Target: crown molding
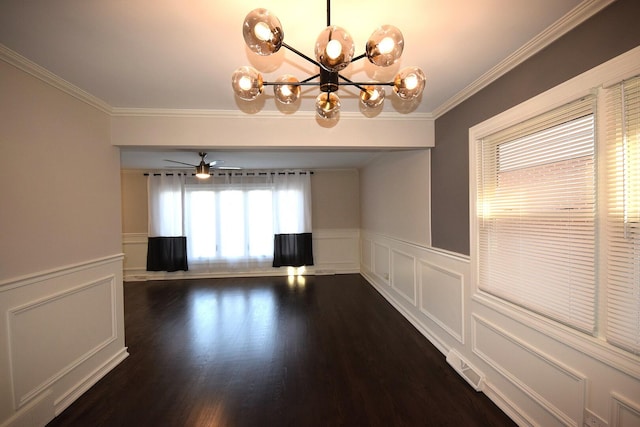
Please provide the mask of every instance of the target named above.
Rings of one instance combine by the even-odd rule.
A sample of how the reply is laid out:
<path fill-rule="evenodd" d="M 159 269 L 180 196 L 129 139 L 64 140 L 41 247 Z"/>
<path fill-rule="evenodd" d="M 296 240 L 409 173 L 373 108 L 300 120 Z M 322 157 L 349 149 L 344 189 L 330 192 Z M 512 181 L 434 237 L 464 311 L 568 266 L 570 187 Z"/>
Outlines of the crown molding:
<path fill-rule="evenodd" d="M 314 111 L 298 111 L 292 114 L 283 113 L 278 111 L 261 111 L 255 114 L 249 113 L 245 113 L 240 110 L 184 109 L 139 108 L 121 108 L 117 107 L 110 110 L 113 117 L 163 117 L 196 118 L 233 119 L 251 119 L 256 118 L 290 120 L 303 120 L 315 119 L 317 116 Z M 430 113 L 418 113 L 414 112 L 407 114 L 392 112 L 383 112 L 375 116 L 376 119 L 399 121 L 433 121 L 435 117 Z M 369 117 L 357 112 L 343 112 L 340 112 L 340 120 L 367 120 Z"/>
<path fill-rule="evenodd" d="M 422 120 L 433 121 L 466 100 L 517 66 L 615 1 L 616 0 L 585 0 L 533 39 L 513 53 L 469 85 L 435 109 L 430 113 L 416 113 L 406 114 L 394 112 L 384 112 L 377 115 L 377 119 L 404 121 Z M 231 110 L 181 109 L 135 108 L 125 108 L 113 107 L 102 100 L 72 84 L 0 43 L 0 59 L 66 93 L 106 113 L 116 117 L 206 117 L 226 119 L 231 118 L 248 119 L 254 117 L 267 118 L 308 119 L 316 116 L 314 112 L 299 111 L 294 114 L 288 114 L 275 111 L 264 111 L 254 114 Z M 360 120 L 368 117 L 356 112 L 340 112 L 340 119 L 349 120 Z"/>
<path fill-rule="evenodd" d="M 457 106 L 484 88 L 552 43 L 615 1 L 616 0 L 585 0 L 553 24 L 491 69 L 469 85 L 434 110 L 431 115 L 436 119 Z"/>
<path fill-rule="evenodd" d="M 244 114 L 240 111 L 228 110 L 200 109 L 178 109 L 156 108 L 113 107 L 111 111 L 112 117 L 182 117 L 205 118 L 209 117 L 225 119 L 242 117 L 243 116 L 268 116 L 271 115 L 267 113 L 251 114 Z"/>
<path fill-rule="evenodd" d="M 58 89 L 95 108 L 110 115 L 113 108 L 104 101 L 85 91 L 56 75 L 23 56 L 15 52 L 4 45 L 0 43 L 0 60 L 5 62 L 25 72 Z"/>
<path fill-rule="evenodd" d="M 5 62 L 74 97 L 113 117 L 171 117 L 194 118 L 239 119 L 263 118 L 268 119 L 304 120 L 315 119 L 317 113 L 310 111 L 298 111 L 293 114 L 289 114 L 276 111 L 262 111 L 254 114 L 245 113 L 240 110 L 177 109 L 145 108 L 128 108 L 112 107 L 104 101 L 67 81 L 0 43 L 0 60 Z M 398 121 L 434 121 L 432 113 L 416 113 L 406 114 L 394 112 L 383 112 L 374 117 L 380 119 Z M 340 120 L 361 120 L 368 118 L 362 114 L 355 112 L 340 112 Z"/>

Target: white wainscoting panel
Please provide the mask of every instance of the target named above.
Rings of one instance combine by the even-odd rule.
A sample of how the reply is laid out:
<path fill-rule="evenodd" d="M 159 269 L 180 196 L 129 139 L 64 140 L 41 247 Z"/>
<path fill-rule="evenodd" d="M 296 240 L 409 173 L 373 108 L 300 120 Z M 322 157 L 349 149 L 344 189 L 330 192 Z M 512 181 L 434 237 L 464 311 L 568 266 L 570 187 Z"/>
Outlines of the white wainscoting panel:
<path fill-rule="evenodd" d="M 8 315 L 10 362 L 12 369 L 15 406 L 20 407 L 32 397 L 48 387 L 57 380 L 116 339 L 116 278 L 112 275 L 26 304 L 9 310 Z M 41 355 L 49 355 L 45 359 Z"/>
<path fill-rule="evenodd" d="M 317 274 L 334 274 L 357 273 L 360 269 L 360 243 L 359 230 L 355 229 L 334 229 L 330 230 L 313 230 L 314 267 L 313 271 Z"/>
<path fill-rule="evenodd" d="M 390 252 L 389 247 L 386 246 L 377 242 L 373 243 L 373 272 L 379 277 L 388 285 L 390 284 Z"/>
<path fill-rule="evenodd" d="M 361 241 L 361 263 L 364 268 L 372 272 L 373 267 L 372 243 L 370 239 L 362 238 Z"/>
<path fill-rule="evenodd" d="M 0 426 L 43 426 L 124 359 L 128 354 L 125 348 L 122 267 L 123 254 L 110 256 L 6 281 L 0 284 L 0 347 L 7 350 L 0 353 L 0 386 Z"/>
<path fill-rule="evenodd" d="M 396 250 L 392 250 L 391 254 L 392 278 L 391 283 L 392 287 L 402 295 L 411 305 L 415 306 L 417 297 L 415 268 L 416 262 L 414 257 Z"/>
<path fill-rule="evenodd" d="M 612 415 L 610 427 L 636 427 L 640 426 L 640 406 L 629 399 L 620 395 L 617 393 L 612 393 Z M 639 395 L 634 397 L 638 399 Z"/>
<path fill-rule="evenodd" d="M 562 424 L 579 427 L 582 423 L 586 389 L 586 377 L 570 369 L 563 364 L 492 323 L 474 314 L 473 319 L 473 352 L 492 367 L 499 372 L 533 400 L 546 410 Z"/>
<path fill-rule="evenodd" d="M 448 354 L 452 347 L 464 341 L 464 317 L 462 311 L 465 280 L 468 268 L 468 260 L 457 255 L 434 250 L 412 243 L 365 231 L 361 231 L 362 248 L 371 247 L 373 263 L 369 264 L 365 262 L 366 256 L 363 249 L 363 261 L 361 267 L 361 274 L 397 309 L 444 354 Z"/>
<path fill-rule="evenodd" d="M 464 345 L 464 277 L 461 273 L 424 261 L 420 261 L 419 266 L 420 311 L 459 342 Z"/>
<path fill-rule="evenodd" d="M 122 237 L 124 258 L 124 281 L 146 280 L 147 276 L 146 265 L 148 242 L 148 237 L 147 233 L 123 233 Z"/>
<path fill-rule="evenodd" d="M 505 309 L 502 304 L 490 304 L 474 294 L 475 286 L 471 281 L 471 260 L 466 256 L 423 246 L 363 229 L 361 233 L 361 273 L 372 286 L 445 355 L 455 354 L 480 373 L 484 380 L 482 391 L 520 425 L 567 426 L 592 426 L 599 422 L 602 427 L 640 426 L 640 357 L 618 350 L 601 351 L 607 344 L 601 339 L 576 333 L 561 325 L 553 328 L 545 327 L 550 321 L 531 323 L 530 316 L 522 316 L 517 308 Z M 417 306 L 413 303 L 411 284 L 415 274 Z M 386 281 L 384 276 L 387 271 L 391 271 L 391 281 Z"/>
<path fill-rule="evenodd" d="M 361 260 L 360 251 L 361 246 L 359 229 L 322 229 L 313 231 L 314 266 L 307 268 L 306 274 L 340 274 L 359 273 Z M 125 256 L 124 281 L 139 281 L 161 279 L 200 277 L 226 277 L 256 275 L 287 275 L 286 269 L 269 268 L 257 270 L 236 271 L 208 273 L 193 271 L 168 273 L 164 272 L 146 272 L 147 234 L 143 233 L 123 233 L 123 249 Z"/>

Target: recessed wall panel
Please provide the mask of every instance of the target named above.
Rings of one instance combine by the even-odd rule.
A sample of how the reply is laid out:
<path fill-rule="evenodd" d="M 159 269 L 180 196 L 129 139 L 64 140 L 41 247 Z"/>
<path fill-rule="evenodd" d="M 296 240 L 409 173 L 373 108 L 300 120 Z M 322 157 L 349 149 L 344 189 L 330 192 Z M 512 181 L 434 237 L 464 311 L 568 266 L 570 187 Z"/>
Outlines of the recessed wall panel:
<path fill-rule="evenodd" d="M 315 239 L 314 256 L 314 261 L 318 264 L 330 264 L 334 265 L 345 264 L 357 264 L 358 260 L 358 243 L 357 238 L 351 237 L 342 237 L 324 237 Z"/>
<path fill-rule="evenodd" d="M 361 261 L 363 265 L 367 270 L 372 271 L 372 244 L 371 240 L 367 239 L 363 239 L 361 243 Z"/>
<path fill-rule="evenodd" d="M 415 257 L 394 250 L 391 255 L 392 263 L 392 270 L 393 274 L 391 284 L 393 288 L 397 291 L 410 303 L 415 306 L 416 302 Z"/>
<path fill-rule="evenodd" d="M 373 248 L 374 269 L 374 273 L 384 280 L 388 285 L 390 278 L 390 252 L 389 248 L 378 243 L 374 243 Z"/>
<path fill-rule="evenodd" d="M 9 310 L 8 314 L 10 341 L 10 362 L 12 369 L 13 384 L 16 408 L 25 403 L 38 393 L 81 362 L 116 338 L 115 323 L 115 279 L 112 277 L 103 279 L 57 294 L 37 300 Z"/>
<path fill-rule="evenodd" d="M 640 426 L 640 396 L 633 396 L 637 400 L 634 402 L 616 393 L 612 394 L 612 414 L 611 427 L 633 427 Z"/>
<path fill-rule="evenodd" d="M 584 375 L 575 372 L 545 353 L 479 316 L 473 316 L 473 351 L 541 406 L 561 424 L 578 426 L 583 418 L 583 413 L 586 382 Z"/>
<path fill-rule="evenodd" d="M 463 292 L 464 282 L 462 274 L 425 262 L 420 262 L 419 268 L 420 288 L 420 310 L 428 317 L 458 341 L 463 343 Z"/>

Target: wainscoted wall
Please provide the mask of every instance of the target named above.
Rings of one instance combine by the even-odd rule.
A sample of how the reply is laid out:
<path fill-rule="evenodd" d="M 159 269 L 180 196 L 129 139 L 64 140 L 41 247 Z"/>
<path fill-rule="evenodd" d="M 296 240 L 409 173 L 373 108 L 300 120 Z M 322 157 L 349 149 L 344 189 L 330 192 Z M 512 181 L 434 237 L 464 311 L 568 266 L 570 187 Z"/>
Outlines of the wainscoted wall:
<path fill-rule="evenodd" d="M 377 233 L 361 231 L 361 272 L 368 281 L 450 360 L 453 367 L 472 385 L 476 385 L 520 425 L 567 426 L 606 426 L 617 427 L 640 426 L 640 367 L 635 356 L 610 348 L 604 343 L 557 325 L 551 325 L 522 314 L 516 307 L 506 310 L 495 305 L 489 297 L 474 290 L 470 282 L 470 263 L 468 257 L 407 242 Z"/>
<path fill-rule="evenodd" d="M 314 266 L 307 268 L 308 274 L 336 274 L 359 273 L 360 269 L 359 261 L 360 239 L 359 229 L 323 229 L 313 231 Z M 236 271 L 225 273 L 197 273 L 192 271 L 167 273 L 163 272 L 146 272 L 147 238 L 147 233 L 123 233 L 124 268 L 124 281 L 133 281 L 168 278 L 189 277 L 218 277 L 267 275 L 287 275 L 286 269 L 280 269 L 272 268 L 248 271 Z"/>
<path fill-rule="evenodd" d="M 44 425 L 67 407 L 128 355 L 124 341 L 122 271 L 122 254 L 108 257 L 23 277 L 0 283 L 0 347 L 7 350 L 0 353 L 0 376 L 8 395 L 2 396 L 2 426 L 25 426 Z"/>

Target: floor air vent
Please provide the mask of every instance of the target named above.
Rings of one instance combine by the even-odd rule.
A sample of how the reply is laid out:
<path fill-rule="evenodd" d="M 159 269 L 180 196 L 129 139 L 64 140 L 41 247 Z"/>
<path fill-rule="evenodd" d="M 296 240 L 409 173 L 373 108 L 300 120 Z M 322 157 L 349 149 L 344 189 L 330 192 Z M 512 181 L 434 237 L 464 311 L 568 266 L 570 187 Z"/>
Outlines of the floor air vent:
<path fill-rule="evenodd" d="M 473 387 L 476 391 L 482 391 L 484 384 L 484 376 L 462 358 L 458 352 L 451 349 L 446 358 L 447 362 Z"/>

